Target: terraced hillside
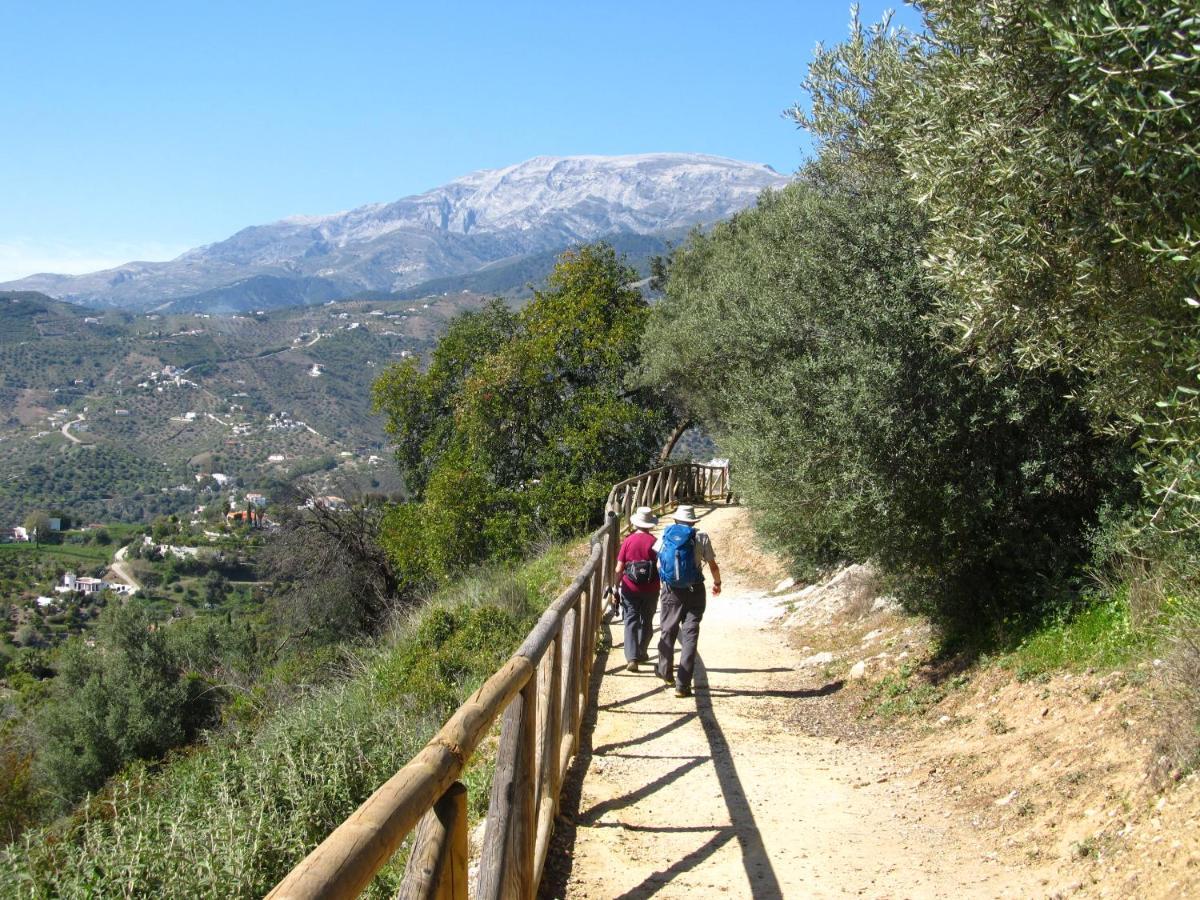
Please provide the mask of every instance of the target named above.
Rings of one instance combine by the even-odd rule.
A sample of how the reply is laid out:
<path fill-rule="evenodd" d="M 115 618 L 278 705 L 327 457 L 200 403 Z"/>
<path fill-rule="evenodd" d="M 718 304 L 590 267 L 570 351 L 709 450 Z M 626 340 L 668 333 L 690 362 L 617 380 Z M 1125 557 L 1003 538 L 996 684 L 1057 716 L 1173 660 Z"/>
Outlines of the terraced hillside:
<path fill-rule="evenodd" d="M 226 317 L 98 312 L 30 293 L 0 294 L 0 525 L 16 524 L 33 508 L 62 508 L 85 520 L 134 520 L 191 508 L 233 486 L 270 492 L 304 474 L 319 473 L 332 486 L 352 481 L 361 489 L 392 493 L 402 490 L 388 458 L 381 422 L 370 410 L 370 384 L 384 366 L 428 347 L 448 317 L 486 302 L 479 294 L 461 293 L 420 300 L 355 301 Z M 215 473 L 231 476 L 225 486 L 207 477 Z"/>

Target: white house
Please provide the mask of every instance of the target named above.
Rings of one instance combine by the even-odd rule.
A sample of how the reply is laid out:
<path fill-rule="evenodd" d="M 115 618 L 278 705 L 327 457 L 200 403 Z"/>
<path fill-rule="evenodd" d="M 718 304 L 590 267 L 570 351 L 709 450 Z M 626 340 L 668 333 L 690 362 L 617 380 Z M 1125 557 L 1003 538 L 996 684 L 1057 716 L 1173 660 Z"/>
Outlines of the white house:
<path fill-rule="evenodd" d="M 77 592 L 88 595 L 93 595 L 108 590 L 118 594 L 129 595 L 137 590 L 131 586 L 120 582 L 111 582 L 101 579 L 90 577 L 78 577 L 72 572 L 66 572 L 63 577 L 63 584 L 55 587 L 57 593 Z"/>
<path fill-rule="evenodd" d="M 302 508 L 312 509 L 321 508 L 336 511 L 341 511 L 349 509 L 349 505 L 343 498 L 332 495 L 325 495 L 321 496 L 313 497 L 308 498 Z"/>

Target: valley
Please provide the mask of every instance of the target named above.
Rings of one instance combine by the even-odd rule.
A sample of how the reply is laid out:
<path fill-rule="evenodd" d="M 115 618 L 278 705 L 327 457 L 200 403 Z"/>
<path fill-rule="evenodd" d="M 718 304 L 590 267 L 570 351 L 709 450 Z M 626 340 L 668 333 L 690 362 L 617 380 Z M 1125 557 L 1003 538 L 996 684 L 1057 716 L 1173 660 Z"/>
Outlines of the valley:
<path fill-rule="evenodd" d="M 187 512 L 237 487 L 274 494 L 301 476 L 319 474 L 321 483 L 394 496 L 404 490 L 388 452 L 381 419 L 371 413 L 371 383 L 385 366 L 426 350 L 449 317 L 487 302 L 482 295 L 465 292 L 415 300 L 356 301 L 221 317 L 201 313 L 168 315 L 92 311 L 32 293 L 0 293 L 0 524 L 12 528 L 34 509 L 58 509 L 77 521 L 146 521 L 157 515 Z"/>

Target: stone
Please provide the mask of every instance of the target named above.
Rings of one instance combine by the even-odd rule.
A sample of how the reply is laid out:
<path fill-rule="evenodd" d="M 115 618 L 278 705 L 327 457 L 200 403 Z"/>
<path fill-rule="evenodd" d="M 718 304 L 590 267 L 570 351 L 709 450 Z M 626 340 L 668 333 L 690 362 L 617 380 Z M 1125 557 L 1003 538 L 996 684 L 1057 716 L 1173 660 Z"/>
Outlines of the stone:
<path fill-rule="evenodd" d="M 852 666 L 847 676 L 852 680 L 860 680 L 864 678 L 866 674 L 866 660 L 860 660 Z"/>
<path fill-rule="evenodd" d="M 798 663 L 796 667 L 813 667 L 827 665 L 834 661 L 834 654 L 829 651 L 822 651 L 805 658 Z"/>

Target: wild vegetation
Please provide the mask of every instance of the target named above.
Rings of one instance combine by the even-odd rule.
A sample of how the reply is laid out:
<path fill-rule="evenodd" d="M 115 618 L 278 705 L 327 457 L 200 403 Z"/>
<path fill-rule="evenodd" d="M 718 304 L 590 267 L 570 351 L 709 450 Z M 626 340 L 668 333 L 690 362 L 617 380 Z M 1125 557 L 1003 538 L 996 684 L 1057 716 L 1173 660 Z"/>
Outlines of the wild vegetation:
<path fill-rule="evenodd" d="M 244 694 L 227 712 L 228 724 L 195 749 L 157 768 L 137 761 L 57 825 L 32 831 L 0 853 L 0 892 L 11 897 L 70 896 L 263 896 L 288 869 L 424 744 L 444 719 L 516 646 L 540 609 L 560 585 L 564 556 L 553 553 L 534 564 L 507 574 L 493 569 L 440 594 L 416 613 L 398 619 L 381 641 L 323 655 L 321 662 L 294 658 L 260 680 L 260 691 Z M 369 896 L 392 896 L 404 864 L 401 856 L 378 877 Z M 467 773 L 472 798 L 487 798 L 489 774 L 486 756 Z M 270 683 L 280 695 L 267 707 Z"/>
<path fill-rule="evenodd" d="M 661 267 L 667 297 L 654 311 L 644 344 L 646 384 L 672 388 L 738 462 L 739 486 L 759 510 L 762 526 L 807 574 L 842 559 L 873 560 L 909 608 L 929 614 L 951 646 L 1018 648 L 1024 659 L 1073 659 L 1081 650 L 1152 645 L 1164 625 L 1174 646 L 1179 694 L 1193 697 L 1179 731 L 1197 748 L 1195 579 L 1197 444 L 1195 209 L 1200 155 L 1194 136 L 1200 100 L 1200 21 L 1187 8 L 1163 3 L 1000 1 L 966 3 L 921 3 L 925 29 L 920 35 L 854 22 L 847 42 L 818 50 L 805 83 L 809 99 L 789 112 L 815 139 L 819 153 L 792 186 L 706 234 L 695 234 Z"/>
<path fill-rule="evenodd" d="M 564 254 L 544 289 L 516 314 L 498 303 L 453 319 L 423 371 L 414 360 L 388 369 L 375 385 L 375 400 L 396 443 L 396 457 L 415 502 L 395 507 L 383 526 L 383 538 L 404 584 L 417 585 L 451 575 L 483 559 L 516 559 L 541 539 L 555 540 L 581 532 L 596 521 L 611 484 L 644 469 L 656 453 L 669 426 L 669 409 L 652 390 L 629 385 L 628 376 L 638 361 L 640 336 L 650 308 L 632 283 L 636 276 L 608 245 L 598 243 Z"/>
<path fill-rule="evenodd" d="M 542 605 L 561 587 L 564 554 L 547 547 L 595 520 L 611 483 L 648 466 L 668 423 L 647 389 L 628 386 L 647 305 L 612 248 L 595 245 L 564 256 L 544 293 L 518 314 L 497 303 L 455 318 L 424 371 L 404 362 L 380 378 L 375 398 L 388 413 L 416 499 L 398 504 L 364 496 L 351 503 L 304 500 L 315 492 L 280 489 L 269 534 L 223 522 L 223 505 L 215 497 L 193 523 L 166 515 L 130 537 L 125 562 L 145 587 L 128 602 L 102 596 L 91 606 L 65 604 L 80 627 L 17 651 L 9 671 L 8 722 L 0 736 L 0 826 L 13 844 L 0 860 L 0 884 L 19 895 L 109 893 L 259 895 L 423 743 L 442 719 L 513 649 Z M 230 584 L 234 576 L 259 582 L 250 594 Z M 240 847 L 231 853 L 213 850 L 231 839 Z M 486 761 L 470 778 L 487 781 Z M 380 882 L 394 886 L 395 867 Z"/>

